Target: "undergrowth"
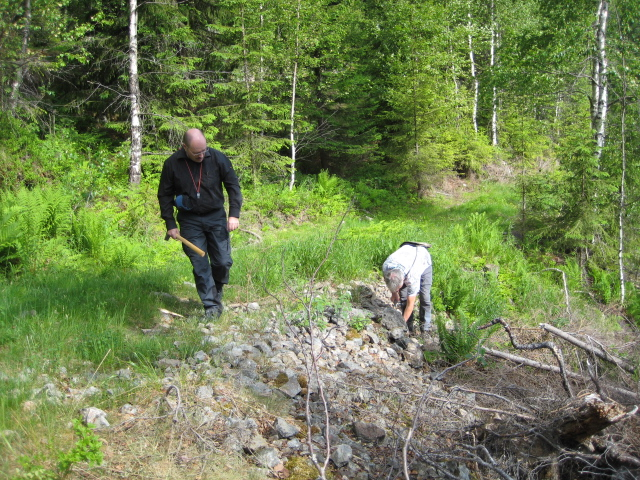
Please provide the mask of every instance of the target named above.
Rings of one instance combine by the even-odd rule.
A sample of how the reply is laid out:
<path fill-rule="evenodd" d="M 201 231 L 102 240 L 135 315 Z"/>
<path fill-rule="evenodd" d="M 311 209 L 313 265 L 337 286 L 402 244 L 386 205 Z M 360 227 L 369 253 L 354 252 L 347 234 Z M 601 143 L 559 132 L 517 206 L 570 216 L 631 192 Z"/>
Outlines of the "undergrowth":
<path fill-rule="evenodd" d="M 63 368 L 67 376 L 106 374 L 127 366 L 151 374 L 159 357 L 187 358 L 200 348 L 193 318 L 200 312 L 189 264 L 177 242 L 166 242 L 153 197 L 153 185 L 119 195 L 118 201 L 85 202 L 73 192 L 54 187 L 3 193 L 0 213 L 0 430 L 19 431 L 25 420 L 24 404 L 43 383 L 42 376 L 58 379 Z M 474 198 L 457 206 L 440 201 L 410 199 L 405 213 L 395 204 L 387 210 L 363 211 L 362 205 L 383 207 L 386 202 L 351 198 L 359 189 L 325 174 L 291 191 L 282 186 L 257 186 L 245 193 L 247 215 L 241 219 L 244 231 L 232 232 L 234 266 L 225 296 L 226 303 L 258 301 L 276 294 L 286 307 L 297 304 L 290 292 L 302 292 L 319 265 L 316 281 L 337 285 L 353 281 L 380 282 L 380 265 L 405 240 L 430 242 L 434 268 L 432 298 L 443 358 L 451 363 L 477 352 L 485 337 L 477 335 L 476 326 L 501 315 L 524 325 L 569 322 L 564 301 L 562 276 L 551 268 L 565 272 L 570 291 L 573 318 L 594 319 L 587 295 L 590 286 L 601 301 L 611 301 L 617 294 L 612 277 L 592 267 L 587 273 L 570 258 L 559 266 L 545 254 L 527 255 L 512 241 L 510 219 L 515 213 L 509 190 L 497 185 L 486 187 Z M 182 338 L 174 334 L 145 336 L 141 330 L 156 326 L 160 307 L 184 315 Z M 12 466 L 24 452 L 39 452 L 39 446 L 27 440 L 0 442 L 0 456 L 12 459 Z M 318 297 L 312 306 L 319 319 L 326 308 L 345 308 L 358 300 Z M 350 327 L 359 331 L 367 327 L 368 318 L 351 318 Z M 336 237 L 336 226 L 346 210 L 350 211 Z M 637 294 L 631 289 L 630 306 L 640 304 Z"/>

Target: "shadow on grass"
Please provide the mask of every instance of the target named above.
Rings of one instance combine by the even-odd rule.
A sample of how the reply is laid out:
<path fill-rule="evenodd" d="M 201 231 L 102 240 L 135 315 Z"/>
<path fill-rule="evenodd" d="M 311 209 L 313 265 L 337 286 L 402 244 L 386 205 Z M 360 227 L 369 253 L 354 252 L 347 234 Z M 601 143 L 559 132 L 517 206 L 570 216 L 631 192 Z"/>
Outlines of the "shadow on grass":
<path fill-rule="evenodd" d="M 159 320 L 158 306 L 175 309 L 177 301 L 168 296 L 158 296 L 156 292 L 172 292 L 178 280 L 178 273 L 167 267 L 136 271 L 111 270 L 100 272 L 91 272 L 59 269 L 43 272 L 30 278 L 22 277 L 18 281 L 4 282 L 0 299 L 0 365 L 17 362 L 27 366 L 37 366 L 43 362 L 67 366 L 71 363 L 87 361 L 97 364 L 103 361 L 114 367 L 143 357 L 155 360 L 160 352 L 171 345 L 169 337 L 144 335 L 140 329 L 153 327 Z"/>

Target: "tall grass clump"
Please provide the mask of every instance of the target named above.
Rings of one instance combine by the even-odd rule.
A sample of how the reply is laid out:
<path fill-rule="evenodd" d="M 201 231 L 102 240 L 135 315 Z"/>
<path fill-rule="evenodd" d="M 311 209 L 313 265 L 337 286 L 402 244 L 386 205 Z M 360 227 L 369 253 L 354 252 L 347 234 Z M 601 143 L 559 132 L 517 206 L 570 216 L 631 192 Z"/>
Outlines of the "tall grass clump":
<path fill-rule="evenodd" d="M 8 362 L 22 363 L 28 366 L 39 365 L 44 357 L 55 363 L 67 364 L 79 359 L 99 363 L 110 349 L 108 362 L 113 365 L 130 360 L 143 344 L 142 350 L 151 355 L 157 354 L 168 345 L 162 344 L 153 345 L 139 332 L 141 327 L 150 328 L 156 322 L 158 299 L 151 292 L 171 291 L 177 279 L 171 269 L 149 269 L 144 271 L 76 272 L 65 270 L 52 270 L 18 282 L 4 284 L 0 306 L 0 365 Z"/>

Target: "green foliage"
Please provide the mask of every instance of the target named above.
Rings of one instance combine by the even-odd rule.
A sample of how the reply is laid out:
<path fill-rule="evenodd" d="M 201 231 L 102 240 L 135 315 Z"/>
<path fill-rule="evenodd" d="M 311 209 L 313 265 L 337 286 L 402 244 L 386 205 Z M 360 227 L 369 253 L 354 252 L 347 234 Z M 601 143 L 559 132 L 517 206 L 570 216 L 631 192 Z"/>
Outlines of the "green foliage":
<path fill-rule="evenodd" d="M 440 346 L 441 351 L 444 357 L 449 363 L 454 364 L 478 354 L 481 346 L 487 335 L 477 329 L 481 322 L 471 320 L 464 315 L 460 315 L 453 318 L 453 327 L 450 331 L 446 327 L 446 322 L 444 318 L 436 317 L 436 326 L 439 338 Z"/>
<path fill-rule="evenodd" d="M 627 293 L 625 303 L 625 308 L 626 312 L 633 320 L 636 325 L 640 327 L 640 293 L 636 287 L 633 284 L 629 283 L 626 285 Z"/>
<path fill-rule="evenodd" d="M 86 254 L 90 257 L 97 259 L 104 258 L 112 233 L 113 229 L 111 221 L 106 215 L 86 210 L 81 210 L 75 215 L 72 228 L 72 243 L 77 250 Z"/>
<path fill-rule="evenodd" d="M 353 328 L 356 332 L 360 332 L 367 328 L 367 327 L 371 322 L 371 320 L 365 316 L 355 316 L 350 318 L 348 324 L 351 328 Z"/>
<path fill-rule="evenodd" d="M 28 190 L 23 188 L 15 192 L 4 192 L 1 197 L 0 214 L 4 232 L 0 236 L 0 263 L 6 273 L 9 266 L 14 269 L 21 266 L 34 268 L 43 263 L 54 248 L 57 239 L 67 234 L 70 229 L 72 212 L 71 205 L 71 198 L 62 188 L 37 188 L 33 190 Z"/>
<path fill-rule="evenodd" d="M 615 273 L 608 270 L 602 269 L 592 262 L 588 267 L 588 272 L 592 280 L 591 287 L 598 297 L 601 302 L 608 304 L 616 298 L 619 298 L 620 286 L 619 280 Z"/>
<path fill-rule="evenodd" d="M 87 462 L 91 465 L 92 464 L 100 465 L 103 462 L 102 443 L 92 430 L 91 425 L 85 426 L 79 419 L 74 419 L 73 426 L 74 431 L 78 439 L 72 449 L 67 452 L 61 452 L 58 459 L 58 468 L 63 476 L 67 475 L 70 471 L 73 465 L 80 462 Z"/>
<path fill-rule="evenodd" d="M 73 429 L 78 439 L 71 449 L 67 451 L 62 451 L 58 452 L 57 467 L 55 470 L 47 467 L 41 464 L 42 458 L 33 458 L 23 457 L 19 460 L 22 466 L 22 470 L 12 477 L 12 480 L 60 480 L 68 476 L 73 466 L 81 462 L 86 462 L 90 465 L 101 465 L 103 460 L 102 443 L 92 430 L 91 425 L 85 426 L 79 419 L 73 419 Z"/>

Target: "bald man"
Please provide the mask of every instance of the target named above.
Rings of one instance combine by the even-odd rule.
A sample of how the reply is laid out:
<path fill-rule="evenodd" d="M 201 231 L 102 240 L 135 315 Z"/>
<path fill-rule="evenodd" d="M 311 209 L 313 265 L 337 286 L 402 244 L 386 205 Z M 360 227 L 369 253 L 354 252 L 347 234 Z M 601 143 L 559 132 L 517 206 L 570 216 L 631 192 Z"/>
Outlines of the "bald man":
<path fill-rule="evenodd" d="M 229 160 L 223 153 L 208 146 L 205 137 L 199 129 L 190 129 L 185 132 L 181 148 L 167 159 L 163 166 L 158 192 L 161 217 L 165 222 L 168 235 L 175 239 L 179 234 L 207 253 L 203 258 L 184 245 L 183 250 L 192 263 L 194 277 L 198 294 L 202 302 L 206 317 L 218 318 L 223 311 L 222 296 L 224 285 L 228 284 L 230 270 L 232 263 L 229 232 L 238 228 L 240 212 L 243 201 L 238 178 Z M 228 219 L 224 205 L 223 185 L 229 199 L 229 214 Z M 174 207 L 177 211 L 177 222 L 174 216 Z"/>

